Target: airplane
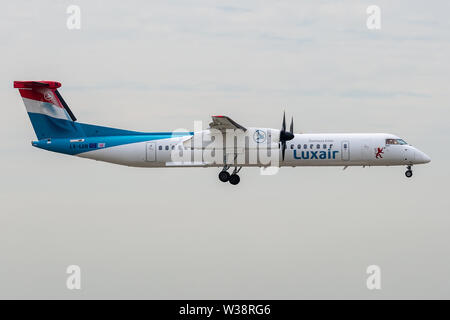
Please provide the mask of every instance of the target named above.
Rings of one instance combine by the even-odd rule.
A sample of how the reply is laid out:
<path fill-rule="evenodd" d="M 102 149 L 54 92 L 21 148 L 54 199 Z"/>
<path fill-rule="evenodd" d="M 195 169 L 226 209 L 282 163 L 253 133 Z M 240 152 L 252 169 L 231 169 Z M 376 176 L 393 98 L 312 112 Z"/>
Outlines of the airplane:
<path fill-rule="evenodd" d="M 397 135 L 382 133 L 294 133 L 292 117 L 288 131 L 284 114 L 281 129 L 244 127 L 228 117 L 220 115 L 212 116 L 212 121 L 207 129 L 201 129 L 193 132 L 176 130 L 172 132 L 139 132 L 77 122 L 76 118 L 58 90 L 62 84 L 55 81 L 14 81 L 14 87 L 19 90 L 38 140 L 32 142 L 32 146 L 54 152 L 134 167 L 166 168 L 183 167 L 213 167 L 222 168 L 219 174 L 220 181 L 236 185 L 240 182 L 239 171 L 244 167 L 260 167 L 335 166 L 342 166 L 346 168 L 350 166 L 406 166 L 405 177 L 412 178 L 412 165 L 429 163 L 432 159 L 423 152 L 407 143 Z M 231 166 L 235 169 L 230 173 Z"/>

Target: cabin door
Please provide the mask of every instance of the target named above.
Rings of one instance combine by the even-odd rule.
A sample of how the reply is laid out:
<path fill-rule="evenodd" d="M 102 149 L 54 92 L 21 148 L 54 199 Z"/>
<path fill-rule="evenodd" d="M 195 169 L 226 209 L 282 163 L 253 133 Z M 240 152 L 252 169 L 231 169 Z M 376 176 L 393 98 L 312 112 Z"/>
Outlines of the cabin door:
<path fill-rule="evenodd" d="M 154 142 L 147 142 L 146 145 L 146 161 L 150 161 L 149 162 L 157 160 L 156 159 L 156 143 Z"/>
<path fill-rule="evenodd" d="M 341 156 L 343 161 L 349 161 L 350 159 L 350 149 L 349 151 L 350 144 L 349 146 L 349 141 L 342 141 L 341 146 Z"/>

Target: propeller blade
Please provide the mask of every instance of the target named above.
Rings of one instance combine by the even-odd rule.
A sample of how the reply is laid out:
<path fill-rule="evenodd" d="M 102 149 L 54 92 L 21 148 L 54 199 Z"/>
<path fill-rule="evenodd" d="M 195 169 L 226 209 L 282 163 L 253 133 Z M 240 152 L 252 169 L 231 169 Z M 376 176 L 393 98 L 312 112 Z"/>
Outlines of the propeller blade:
<path fill-rule="evenodd" d="M 291 119 L 290 129 L 290 133 L 294 134 L 293 133 L 293 124 L 294 126 L 293 121 L 293 116 Z"/>
<path fill-rule="evenodd" d="M 285 151 L 287 147 L 286 145 L 286 141 L 292 140 L 294 138 L 293 129 L 293 118 L 292 116 L 290 127 L 290 131 L 286 131 L 286 127 L 285 112 L 283 114 L 282 130 L 281 128 L 280 133 L 280 141 L 281 145 L 280 145 L 282 153 L 282 159 L 284 162 L 285 156 Z"/>
<path fill-rule="evenodd" d="M 285 112 L 284 110 L 283 115 L 282 127 L 280 131 L 280 141 L 281 145 L 280 146 L 282 154 L 282 161 L 284 161 L 285 157 L 285 153 L 287 146 L 286 141 L 292 140 L 294 138 L 293 129 L 293 116 L 291 119 L 290 127 L 290 131 L 286 131 L 286 125 Z"/>

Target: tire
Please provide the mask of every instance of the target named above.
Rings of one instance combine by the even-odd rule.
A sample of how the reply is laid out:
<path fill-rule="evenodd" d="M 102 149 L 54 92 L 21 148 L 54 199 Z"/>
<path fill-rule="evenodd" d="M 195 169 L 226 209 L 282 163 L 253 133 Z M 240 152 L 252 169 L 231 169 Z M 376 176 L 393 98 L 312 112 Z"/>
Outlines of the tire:
<path fill-rule="evenodd" d="M 408 170 L 405 172 L 405 175 L 407 178 L 411 178 L 413 174 L 414 173 L 410 170 Z"/>
<path fill-rule="evenodd" d="M 235 185 L 237 185 L 240 181 L 240 177 L 236 174 L 232 174 L 229 179 L 230 184 Z"/>
<path fill-rule="evenodd" d="M 229 181 L 230 177 L 230 174 L 226 171 L 221 171 L 219 174 L 219 180 L 223 182 L 225 182 Z"/>

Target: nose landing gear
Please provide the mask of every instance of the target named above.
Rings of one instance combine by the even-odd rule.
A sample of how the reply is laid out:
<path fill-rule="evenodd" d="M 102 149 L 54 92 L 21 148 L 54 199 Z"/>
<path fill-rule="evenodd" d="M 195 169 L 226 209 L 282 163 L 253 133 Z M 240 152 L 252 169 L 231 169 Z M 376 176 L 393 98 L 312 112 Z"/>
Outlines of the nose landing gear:
<path fill-rule="evenodd" d="M 407 172 L 406 170 L 405 175 L 407 178 L 411 178 L 413 175 L 413 173 L 411 165 L 408 165 L 407 168 Z"/>

